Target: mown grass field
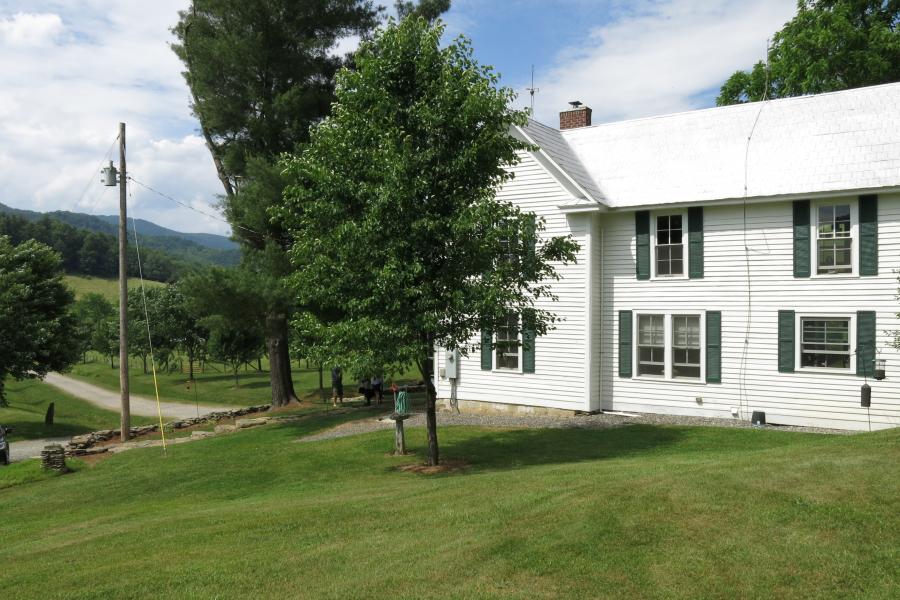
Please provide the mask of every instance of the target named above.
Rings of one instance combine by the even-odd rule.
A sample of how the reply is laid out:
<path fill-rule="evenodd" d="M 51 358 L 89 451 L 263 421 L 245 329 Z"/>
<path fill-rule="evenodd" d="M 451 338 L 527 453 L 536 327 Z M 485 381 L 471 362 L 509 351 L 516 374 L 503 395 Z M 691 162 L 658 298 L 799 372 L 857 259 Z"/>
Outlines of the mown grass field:
<path fill-rule="evenodd" d="M 99 408 L 39 381 L 29 380 L 19 382 L 7 380 L 5 388 L 9 407 L 0 409 L 0 423 L 15 429 L 11 437 L 13 442 L 20 440 L 71 436 L 102 429 L 117 429 L 120 422 L 118 413 Z M 55 402 L 55 417 L 53 426 L 45 426 L 45 415 L 50 402 Z M 153 419 L 132 416 L 132 425 L 139 425 L 153 422 Z"/>
<path fill-rule="evenodd" d="M 221 364 L 209 363 L 203 372 L 195 371 L 196 386 L 187 386 L 188 374 L 178 370 L 171 372 L 159 371 L 158 378 L 161 399 L 170 401 L 206 404 L 240 406 L 260 405 L 271 402 L 268 363 L 265 357 L 262 361 L 262 372 L 250 365 L 240 369 L 239 386 L 235 386 L 234 377 Z M 94 353 L 89 353 L 89 362 L 76 364 L 69 375 L 98 386 L 113 390 L 119 389 L 119 368 L 112 369 L 104 358 Z M 313 368 L 303 368 L 294 360 L 292 371 L 295 389 L 302 400 L 320 401 L 318 369 Z M 132 358 L 129 362 L 129 380 L 132 393 L 149 397 L 154 397 L 154 387 L 152 375 L 143 373 L 142 361 Z M 357 384 L 345 373 L 344 380 L 345 392 L 347 396 L 357 395 Z M 323 384 L 327 398 L 331 393 L 330 369 L 323 372 Z M 405 381 L 418 381 L 417 372 L 410 371 L 399 378 Z"/>
<path fill-rule="evenodd" d="M 300 444 L 297 438 L 354 417 L 322 414 L 301 422 L 271 426 L 174 447 L 166 459 L 158 449 L 134 450 L 65 476 L 0 490 L 0 557 L 4 598 L 775 598 L 896 598 L 900 579 L 900 430 L 850 436 L 826 436 L 746 429 L 634 426 L 611 430 L 498 430 L 464 427 L 441 429 L 443 459 L 467 461 L 466 471 L 435 476 L 398 472 L 396 466 L 423 461 L 424 431 L 409 430 L 409 445 L 417 456 L 391 457 L 392 431 Z"/>
<path fill-rule="evenodd" d="M 93 277 L 70 275 L 64 277 L 66 283 L 75 293 L 77 299 L 91 292 L 98 293 L 102 295 L 115 305 L 118 306 L 118 280 Z M 136 278 L 129 278 L 128 283 L 130 289 L 136 289 L 140 287 L 140 279 Z M 147 287 L 161 286 L 165 285 L 164 283 L 147 280 L 143 283 Z"/>

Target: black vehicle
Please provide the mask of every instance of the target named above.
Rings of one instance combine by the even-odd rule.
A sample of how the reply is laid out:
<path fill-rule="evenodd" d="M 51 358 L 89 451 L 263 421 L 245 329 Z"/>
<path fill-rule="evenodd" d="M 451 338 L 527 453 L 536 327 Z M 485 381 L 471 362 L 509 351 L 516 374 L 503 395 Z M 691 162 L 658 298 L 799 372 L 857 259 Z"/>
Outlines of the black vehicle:
<path fill-rule="evenodd" d="M 6 438 L 7 434 L 12 434 L 12 428 L 6 428 L 2 425 L 0 425 L 0 465 L 8 465 L 10 462 L 10 448 L 9 443 Z"/>

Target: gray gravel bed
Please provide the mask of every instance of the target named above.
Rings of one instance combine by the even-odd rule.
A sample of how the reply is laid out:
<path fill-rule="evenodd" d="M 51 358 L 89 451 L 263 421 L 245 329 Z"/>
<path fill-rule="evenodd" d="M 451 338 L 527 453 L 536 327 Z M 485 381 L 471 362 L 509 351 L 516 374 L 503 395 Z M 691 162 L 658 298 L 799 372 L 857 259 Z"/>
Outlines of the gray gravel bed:
<path fill-rule="evenodd" d="M 727 427 L 736 428 L 755 428 L 749 421 L 685 416 L 650 414 L 640 414 L 634 417 L 624 416 L 605 413 L 581 415 L 561 418 L 519 415 L 461 414 L 446 412 L 439 412 L 437 416 L 438 426 L 455 426 L 459 425 L 497 428 L 602 429 L 638 424 Z M 377 417 L 343 424 L 328 430 L 302 438 L 298 441 L 308 442 L 339 438 L 393 428 L 395 423 L 386 417 Z M 764 429 L 809 433 L 848 435 L 856 432 L 843 430 L 809 427 L 769 425 Z M 406 427 L 425 427 L 425 413 L 415 413 L 406 422 Z"/>

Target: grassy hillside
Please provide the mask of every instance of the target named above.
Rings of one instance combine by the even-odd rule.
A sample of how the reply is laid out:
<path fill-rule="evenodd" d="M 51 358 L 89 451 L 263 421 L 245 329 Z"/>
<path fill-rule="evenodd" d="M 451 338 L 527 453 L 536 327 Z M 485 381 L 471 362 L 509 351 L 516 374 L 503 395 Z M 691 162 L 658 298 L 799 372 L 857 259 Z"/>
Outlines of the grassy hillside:
<path fill-rule="evenodd" d="M 114 412 L 98 408 L 82 400 L 69 395 L 51 386 L 38 381 L 28 381 L 16 382 L 9 379 L 6 383 L 6 394 L 10 407 L 0 409 L 0 424 L 14 428 L 12 441 L 53 437 L 65 437 L 102 429 L 114 429 L 119 427 L 119 414 Z M 46 426 L 43 421 L 50 402 L 55 402 L 55 414 L 54 425 Z M 154 420 L 141 417 L 131 417 L 134 425 L 149 423 Z"/>
<path fill-rule="evenodd" d="M 133 450 L 73 474 L 2 491 L 2 511 L 15 517 L 0 520 L 0 550 L 5 598 L 430 598 L 895 598 L 900 581 L 897 551 L 900 546 L 900 430 L 846 437 L 735 429 L 634 426 L 610 430 L 495 430 L 464 427 L 442 429 L 443 457 L 467 461 L 471 467 L 460 473 L 432 476 L 398 472 L 396 466 L 423 460 L 424 431 L 411 429 L 409 444 L 420 455 L 391 458 L 392 432 L 297 444 L 298 437 L 337 423 L 341 417 L 319 415 L 302 422 L 272 426 L 174 447 L 164 460 L 159 449 Z"/>
<path fill-rule="evenodd" d="M 70 275 L 65 275 L 66 284 L 74 290 L 77 299 L 81 297 L 85 294 L 93 292 L 99 293 L 118 306 L 118 280 L 101 278 Z M 129 278 L 128 283 L 130 289 L 137 289 L 140 285 L 140 279 L 136 278 Z M 148 287 L 166 285 L 163 283 L 149 280 L 145 280 L 144 285 Z"/>
<path fill-rule="evenodd" d="M 239 387 L 235 387 L 234 376 L 220 364 L 208 363 L 204 372 L 195 371 L 196 386 L 188 388 L 187 384 L 188 374 L 179 370 L 157 373 L 161 398 L 170 401 L 218 405 L 247 406 L 269 403 L 271 399 L 268 361 L 264 358 L 262 362 L 263 372 L 249 366 L 242 368 L 239 377 Z M 98 355 L 91 353 L 89 363 L 79 363 L 74 366 L 71 375 L 87 382 L 112 390 L 119 390 L 118 369 L 113 369 Z M 317 369 L 300 368 L 295 360 L 292 370 L 295 389 L 302 398 L 318 400 L 319 396 L 319 382 Z M 152 397 L 155 393 L 152 375 L 143 373 L 142 364 L 139 359 L 132 359 L 129 363 L 129 380 L 132 393 Z M 357 384 L 345 376 L 345 391 L 348 396 L 356 395 Z M 417 372 L 411 371 L 401 376 L 404 381 L 418 381 Z M 324 372 L 323 377 L 326 394 L 330 395 L 330 372 Z"/>

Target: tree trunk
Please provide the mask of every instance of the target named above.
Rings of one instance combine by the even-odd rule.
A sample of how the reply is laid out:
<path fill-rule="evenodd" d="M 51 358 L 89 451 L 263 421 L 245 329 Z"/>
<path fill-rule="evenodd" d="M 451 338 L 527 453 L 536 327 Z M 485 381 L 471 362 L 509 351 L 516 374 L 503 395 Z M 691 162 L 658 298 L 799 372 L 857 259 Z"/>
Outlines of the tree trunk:
<path fill-rule="evenodd" d="M 148 356 L 144 355 L 142 356 L 143 372 L 145 375 L 148 374 L 147 363 L 147 357 Z"/>
<path fill-rule="evenodd" d="M 237 361 L 233 364 L 235 365 L 233 370 L 234 374 L 235 382 L 235 389 L 239 388 L 239 371 L 240 365 Z"/>
<path fill-rule="evenodd" d="M 425 353 L 425 358 L 420 363 L 420 371 L 423 377 L 426 389 L 426 423 L 428 446 L 427 464 L 430 466 L 435 466 L 439 464 L 439 451 L 437 435 L 436 414 L 436 391 L 433 380 L 433 345 L 430 335 L 425 335 L 424 340 L 427 345 Z"/>
<path fill-rule="evenodd" d="M 319 386 L 320 394 L 320 398 L 323 403 L 327 403 L 326 398 L 323 379 L 323 366 L 321 363 L 318 368 Z"/>
<path fill-rule="evenodd" d="M 189 380 L 192 381 L 194 380 L 194 361 L 193 352 L 190 348 L 188 351 L 189 367 Z"/>
<path fill-rule="evenodd" d="M 288 348 L 288 323 L 286 314 L 269 313 L 266 318 L 267 332 L 267 345 L 270 362 L 270 378 L 272 398 L 272 407 L 285 406 L 292 402 L 299 402 L 295 392 L 292 379 L 291 366 Z"/>

